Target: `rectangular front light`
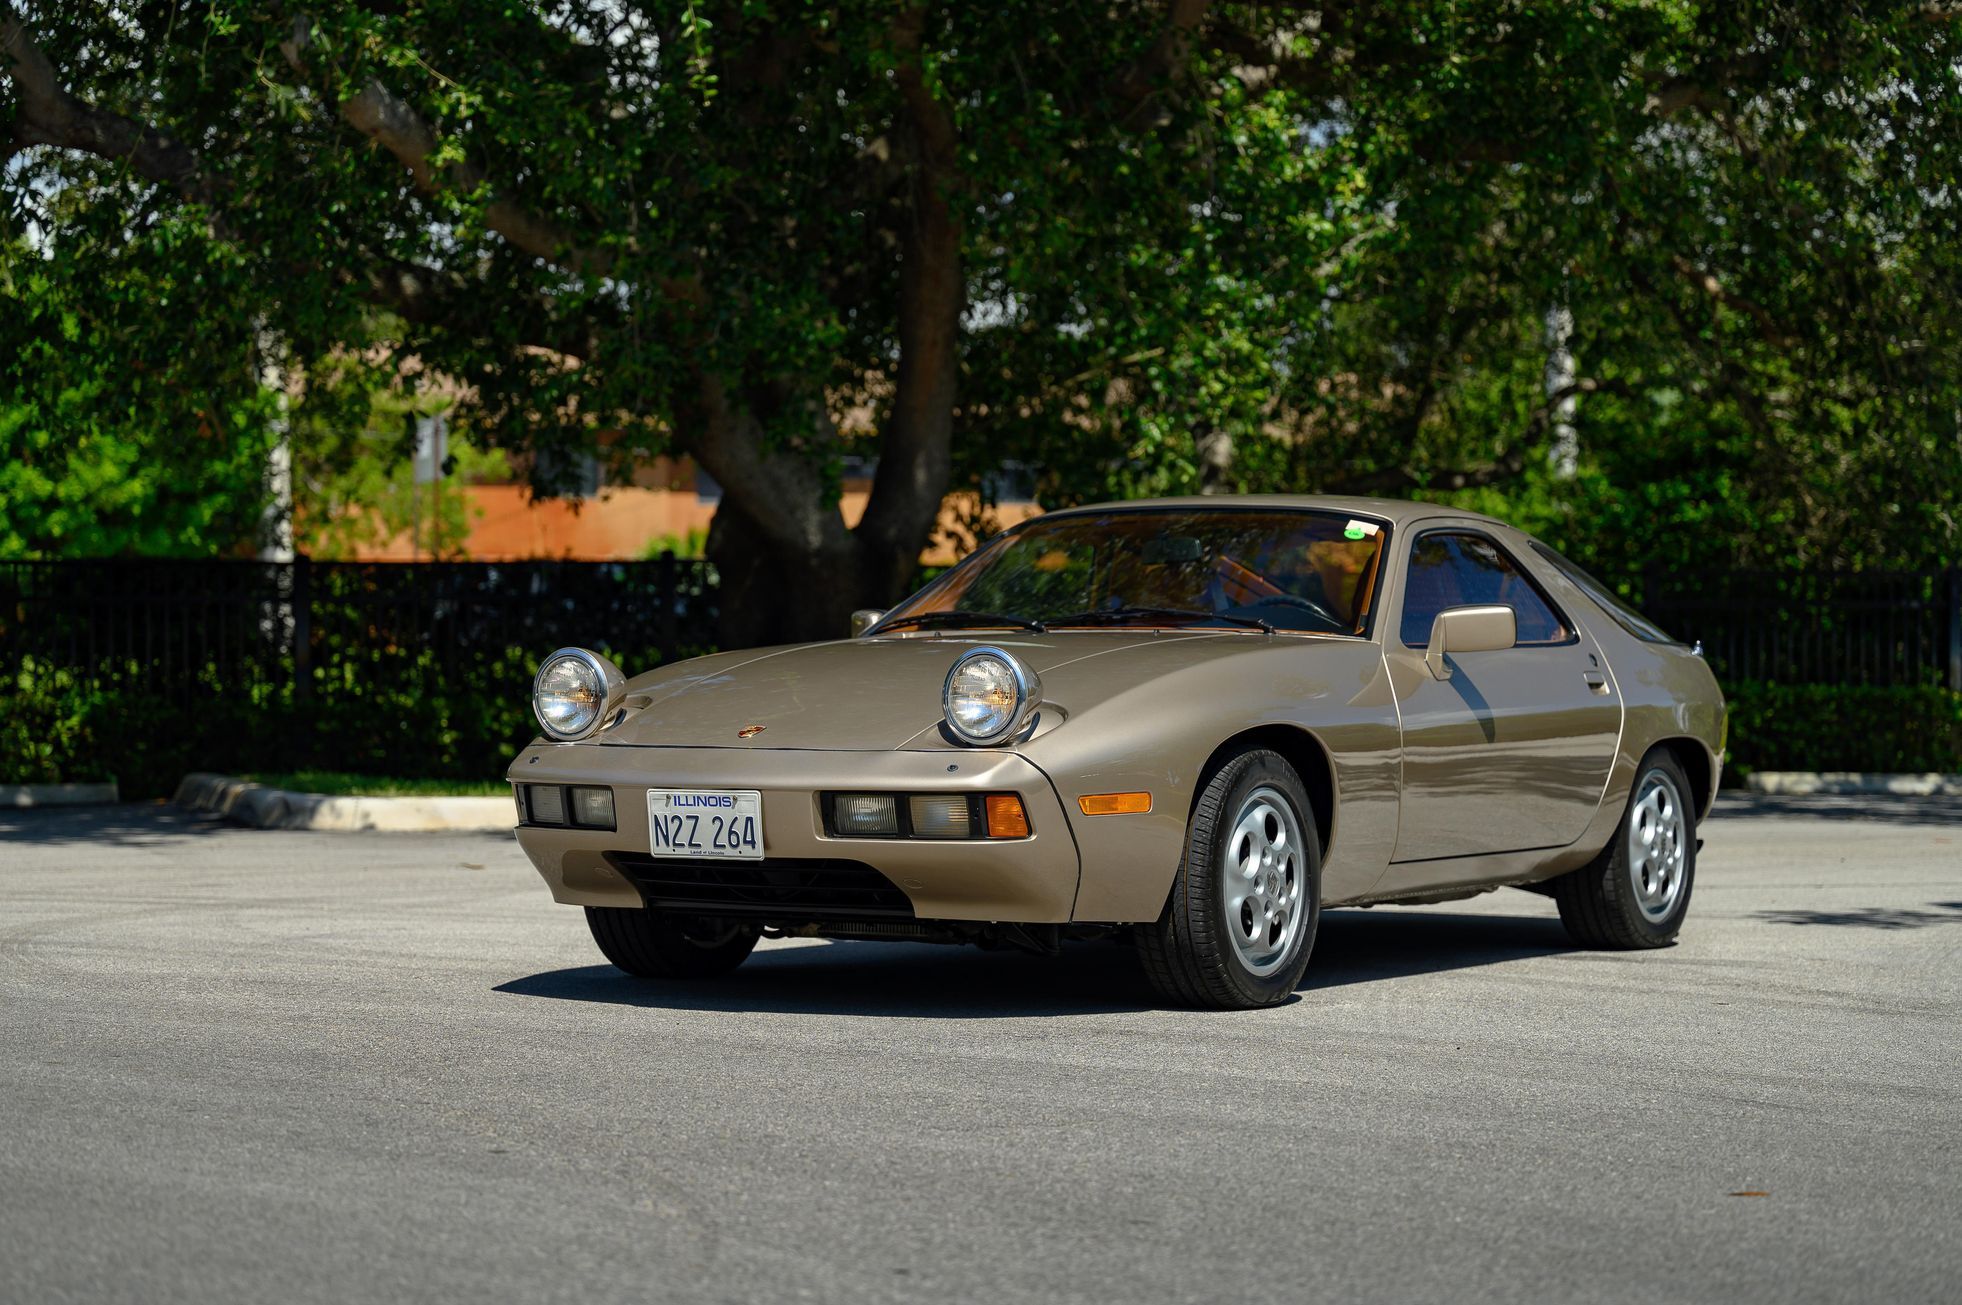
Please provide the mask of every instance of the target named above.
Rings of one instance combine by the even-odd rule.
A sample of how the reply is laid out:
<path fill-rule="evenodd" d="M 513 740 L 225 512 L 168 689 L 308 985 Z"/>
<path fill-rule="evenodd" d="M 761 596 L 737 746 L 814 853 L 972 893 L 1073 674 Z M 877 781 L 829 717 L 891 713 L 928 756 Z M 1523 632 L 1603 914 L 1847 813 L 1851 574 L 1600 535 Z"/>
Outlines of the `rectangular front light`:
<path fill-rule="evenodd" d="M 894 836 L 898 831 L 896 799 L 890 794 L 838 794 L 833 796 L 833 822 L 836 833 L 842 836 Z"/>
<path fill-rule="evenodd" d="M 909 798 L 909 813 L 913 835 L 922 838 L 969 838 L 974 834 L 970 801 L 965 795 L 946 796 L 915 795 Z"/>
<path fill-rule="evenodd" d="M 581 827 L 608 830 L 615 830 L 615 815 L 612 789 L 600 787 L 575 787 L 570 790 L 573 806 L 573 823 Z"/>
<path fill-rule="evenodd" d="M 559 785 L 525 785 L 528 814 L 530 823 L 544 825 L 564 825 L 566 821 L 564 791 Z"/>

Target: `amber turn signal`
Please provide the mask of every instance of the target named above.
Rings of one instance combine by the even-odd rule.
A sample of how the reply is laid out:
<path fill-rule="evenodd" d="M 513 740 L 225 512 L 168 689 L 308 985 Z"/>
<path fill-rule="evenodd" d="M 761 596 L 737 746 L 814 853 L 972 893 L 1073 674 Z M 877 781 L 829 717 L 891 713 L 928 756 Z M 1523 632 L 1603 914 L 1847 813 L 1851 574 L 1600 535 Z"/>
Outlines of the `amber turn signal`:
<path fill-rule="evenodd" d="M 1078 804 L 1083 814 L 1090 816 L 1120 814 L 1143 814 L 1151 811 L 1151 795 L 1147 792 L 1122 792 L 1116 793 L 1084 795 L 1079 797 Z"/>
<path fill-rule="evenodd" d="M 985 798 L 985 815 L 988 838 L 1023 838 L 1029 836 L 1030 831 L 1026 812 L 1018 794 L 990 794 Z"/>

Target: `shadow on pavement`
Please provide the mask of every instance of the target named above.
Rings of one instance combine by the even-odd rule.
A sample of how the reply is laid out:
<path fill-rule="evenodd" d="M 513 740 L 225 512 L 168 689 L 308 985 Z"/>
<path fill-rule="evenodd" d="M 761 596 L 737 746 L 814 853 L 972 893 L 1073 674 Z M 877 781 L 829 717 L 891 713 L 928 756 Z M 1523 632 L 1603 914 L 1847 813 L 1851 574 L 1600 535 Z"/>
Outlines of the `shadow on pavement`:
<path fill-rule="evenodd" d="M 759 950 L 731 976 L 704 982 L 637 980 L 606 964 L 544 972 L 499 985 L 493 990 L 509 994 L 677 1010 L 966 1019 L 1101 1014 L 1151 1009 L 1155 1004 L 1129 951 L 1106 944 L 1077 944 L 1053 958 L 933 944 L 832 942 L 825 945 Z"/>
<path fill-rule="evenodd" d="M 1325 914 L 1314 954 L 1302 985 L 1303 992 L 1397 978 L 1468 969 L 1579 950 L 1557 919 L 1523 915 L 1459 914 L 1401 909 L 1372 911 L 1338 910 Z"/>
<path fill-rule="evenodd" d="M 0 848 L 16 845 L 49 847 L 76 844 L 139 846 L 190 837 L 229 833 L 242 837 L 288 835 L 322 839 L 367 839 L 408 840 L 423 839 L 478 840 L 508 847 L 513 839 L 509 830 L 462 830 L 405 832 L 260 830 L 230 823 L 220 816 L 161 801 L 107 806 L 23 808 L 0 808 Z"/>
<path fill-rule="evenodd" d="M 964 1019 L 1104 1014 L 1164 1008 L 1148 986 L 1130 949 L 1105 943 L 1072 943 L 1056 958 L 924 944 L 833 942 L 826 945 L 762 950 L 727 978 L 701 983 L 636 980 L 605 964 L 543 972 L 499 984 L 493 991 L 513 995 L 680 1010 Z M 1302 992 L 1470 968 L 1575 950 L 1556 920 L 1401 911 L 1382 915 L 1340 910 L 1325 916 Z"/>
<path fill-rule="evenodd" d="M 101 806 L 0 808 L 0 844 L 57 845 L 73 843 L 108 844 L 138 844 L 218 832 L 230 827 L 220 818 L 162 802 Z"/>
<path fill-rule="evenodd" d="M 1767 795 L 1727 791 L 1720 793 L 1711 820 L 1724 822 L 1764 818 L 1806 818 L 1886 824 L 1962 825 L 1962 798 L 1949 796 L 1883 795 Z"/>
<path fill-rule="evenodd" d="M 1768 923 L 1808 926 L 1816 925 L 1866 928 L 1882 930 L 1900 930 L 1947 923 L 1962 923 L 1962 902 L 1940 902 L 1928 904 L 1931 909 L 1872 907 L 1835 910 L 1770 910 L 1758 912 L 1755 918 Z"/>

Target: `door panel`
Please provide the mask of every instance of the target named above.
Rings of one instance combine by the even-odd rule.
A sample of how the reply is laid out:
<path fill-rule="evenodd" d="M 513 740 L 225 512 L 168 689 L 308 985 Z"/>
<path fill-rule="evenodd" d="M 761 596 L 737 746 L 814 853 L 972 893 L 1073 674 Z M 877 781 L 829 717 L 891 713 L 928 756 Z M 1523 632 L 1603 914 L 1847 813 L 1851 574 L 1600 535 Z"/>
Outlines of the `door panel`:
<path fill-rule="evenodd" d="M 1402 800 L 1395 860 L 1413 861 L 1562 846 L 1579 837 L 1595 813 L 1618 745 L 1621 705 L 1588 639 L 1571 644 L 1452 655 L 1453 677 L 1437 681 L 1423 664 L 1422 654 L 1399 649 L 1391 653 L 1404 739 Z"/>
<path fill-rule="evenodd" d="M 1410 541 L 1396 635 L 1386 636 L 1386 650 L 1403 730 L 1403 783 L 1395 861 L 1410 863 L 1568 845 L 1581 835 L 1597 810 L 1619 740 L 1622 703 L 1596 644 L 1568 620 L 1494 537 L 1479 528 L 1444 528 L 1419 533 Z M 1435 679 L 1423 661 L 1432 621 L 1445 608 L 1494 603 L 1511 607 L 1517 616 L 1519 644 L 1511 649 L 1450 655 L 1450 678 Z M 1412 865 L 1391 876 L 1405 886 L 1452 879 L 1448 865 L 1429 871 Z"/>

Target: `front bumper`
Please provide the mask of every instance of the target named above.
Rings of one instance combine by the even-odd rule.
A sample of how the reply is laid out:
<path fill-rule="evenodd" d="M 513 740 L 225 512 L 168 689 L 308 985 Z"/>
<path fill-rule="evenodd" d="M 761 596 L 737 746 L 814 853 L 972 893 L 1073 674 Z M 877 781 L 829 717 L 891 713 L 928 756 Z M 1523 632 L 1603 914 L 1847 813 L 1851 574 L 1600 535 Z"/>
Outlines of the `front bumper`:
<path fill-rule="evenodd" d="M 638 908 L 643 895 L 614 864 L 622 859 L 645 858 L 650 846 L 645 790 L 651 787 L 759 790 L 762 796 L 765 864 L 821 861 L 865 864 L 884 876 L 906 895 L 916 919 L 1040 923 L 1069 922 L 1078 887 L 1079 856 L 1063 806 L 1047 776 L 1024 757 L 1011 752 L 861 752 L 749 748 L 666 748 L 587 743 L 535 744 L 518 757 L 508 773 L 513 782 L 603 785 L 614 789 L 616 832 L 524 825 L 516 830 L 518 841 L 559 903 Z M 1013 791 L 1021 795 L 1030 823 L 1030 837 L 1010 840 L 942 840 L 833 837 L 824 833 L 816 794 L 836 790 L 960 793 Z M 756 867 L 758 862 L 730 861 L 728 867 Z"/>

